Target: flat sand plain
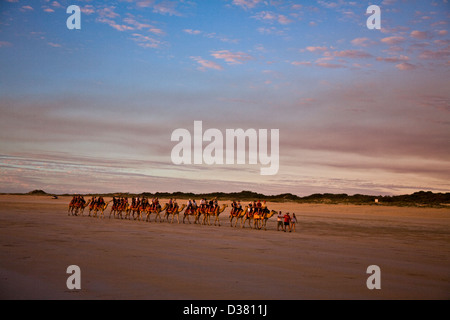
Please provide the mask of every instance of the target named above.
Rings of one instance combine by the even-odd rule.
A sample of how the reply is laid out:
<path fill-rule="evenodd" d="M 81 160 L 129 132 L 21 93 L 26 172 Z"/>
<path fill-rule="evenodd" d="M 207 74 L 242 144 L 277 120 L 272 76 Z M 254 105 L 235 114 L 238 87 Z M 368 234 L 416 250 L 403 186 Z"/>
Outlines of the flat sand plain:
<path fill-rule="evenodd" d="M 268 203 L 268 207 L 278 211 L 296 213 L 298 220 L 295 233 L 276 231 L 276 217 L 269 218 L 267 231 L 229 227 L 229 206 L 221 215 L 221 227 L 194 224 L 160 223 L 142 221 L 109 219 L 109 207 L 105 219 L 88 217 L 86 211 L 84 216 L 68 216 L 67 209 L 70 197 L 56 199 L 46 196 L 1 195 L 0 203 L 0 299 L 141 299 L 164 300 L 281 300 L 318 299 L 450 299 L 450 209 L 393 207 L 383 206 L 328 205 L 287 203 Z M 69 290 L 65 283 L 70 275 L 65 272 L 69 265 L 78 265 L 81 270 L 81 290 Z M 379 265 L 381 272 L 381 289 L 368 290 L 366 268 L 371 265 Z"/>

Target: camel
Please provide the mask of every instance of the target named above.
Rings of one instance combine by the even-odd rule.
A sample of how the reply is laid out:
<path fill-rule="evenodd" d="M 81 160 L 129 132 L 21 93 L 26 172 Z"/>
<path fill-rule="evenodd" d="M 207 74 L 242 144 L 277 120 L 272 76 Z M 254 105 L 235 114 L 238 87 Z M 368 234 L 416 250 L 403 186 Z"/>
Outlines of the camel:
<path fill-rule="evenodd" d="M 206 214 L 207 209 L 206 208 L 202 208 L 199 206 L 195 207 L 197 208 L 193 208 L 185 211 L 183 219 L 183 223 L 185 223 L 186 216 L 188 219 L 189 224 L 191 224 L 189 216 L 194 215 L 194 224 L 200 223 L 200 218 L 203 213 L 204 217 L 207 213 Z"/>
<path fill-rule="evenodd" d="M 156 222 L 159 216 L 160 223 L 161 221 L 162 223 L 162 219 L 160 214 L 167 209 L 168 205 L 167 202 L 162 209 L 160 205 L 158 205 L 156 209 L 151 209 L 151 207 L 149 204 L 145 210 L 147 212 L 146 215 L 146 222 L 150 222 L 150 216 L 152 213 L 156 213 L 155 222 Z"/>
<path fill-rule="evenodd" d="M 267 222 L 267 220 L 271 218 L 274 215 L 278 213 L 274 210 L 269 211 L 271 212 L 267 212 L 263 213 L 263 216 L 260 221 L 261 221 L 261 227 L 259 228 L 260 230 L 263 226 L 265 231 L 266 230 Z"/>
<path fill-rule="evenodd" d="M 140 204 L 133 207 L 132 208 L 131 210 L 133 211 L 133 219 L 136 220 L 136 219 L 140 221 L 141 221 L 143 212 L 146 211 L 150 210 L 150 204 L 146 203 L 140 203 Z M 137 214 L 137 217 L 135 217 L 135 214 Z M 147 216 L 148 218 L 148 213 Z M 131 217 L 130 218 L 131 220 Z"/>
<path fill-rule="evenodd" d="M 84 209 L 88 206 L 91 201 L 91 199 L 89 199 L 84 205 L 80 205 L 76 210 L 75 215 L 78 215 L 78 213 L 81 213 L 81 216 L 85 215 L 84 214 Z"/>
<path fill-rule="evenodd" d="M 136 214 L 138 214 L 138 218 L 140 218 L 140 206 L 136 205 L 130 205 L 128 209 L 127 207 L 127 212 L 125 218 L 129 217 L 130 221 L 133 217 L 133 220 L 136 220 L 135 215 Z"/>
<path fill-rule="evenodd" d="M 206 208 L 202 209 L 198 208 L 197 210 L 196 217 L 194 224 L 195 223 L 199 222 L 199 217 L 200 219 L 201 214 L 203 214 L 202 225 L 207 225 L 205 224 L 211 225 L 210 220 L 210 216 L 214 216 L 215 218 L 214 224 L 215 226 L 217 222 L 220 226 L 219 216 L 221 212 L 222 213 L 228 205 L 224 204 L 221 208 L 217 207 L 213 213 L 210 208 Z"/>
<path fill-rule="evenodd" d="M 172 215 L 171 223 L 173 223 L 176 214 L 177 218 L 178 225 L 180 223 L 179 218 L 179 214 L 185 209 L 186 205 L 187 204 L 183 204 L 181 207 L 177 206 L 177 207 L 171 210 L 166 209 L 165 218 L 167 222 L 169 218 L 169 215 Z"/>
<path fill-rule="evenodd" d="M 254 213 L 251 215 L 247 213 L 244 217 L 243 220 L 241 227 L 244 228 L 245 226 L 245 222 L 248 220 L 249 227 L 252 228 L 251 223 L 252 220 L 253 222 L 253 228 L 256 229 L 261 229 L 264 224 L 264 228 L 266 227 L 266 223 L 268 219 L 276 213 L 275 211 L 271 212 L 267 209 L 265 209 L 265 210 L 262 214 L 256 213 Z"/>
<path fill-rule="evenodd" d="M 232 222 L 234 218 L 236 218 L 236 222 L 234 226 L 235 228 L 240 219 L 242 223 L 242 218 L 246 215 L 248 208 L 248 206 L 245 206 L 245 209 L 240 211 L 239 215 L 232 215 L 230 211 L 230 215 L 229 217 L 230 221 L 230 226 L 233 227 L 233 226 Z"/>
<path fill-rule="evenodd" d="M 72 212 L 72 215 L 74 215 L 74 211 L 73 213 L 75 206 L 73 203 L 73 200 L 69 203 L 68 208 L 68 213 L 69 217 Z"/>
<path fill-rule="evenodd" d="M 96 204 L 95 203 L 93 210 L 94 210 L 94 214 L 93 217 L 104 218 L 104 212 L 108 206 L 111 201 L 112 203 L 112 200 L 111 200 L 102 205 Z M 98 211 L 100 211 L 100 215 L 98 217 Z"/>
<path fill-rule="evenodd" d="M 125 203 L 113 205 L 110 212 L 109 218 L 111 218 L 111 214 L 115 218 L 117 214 L 117 218 L 120 216 L 121 219 L 123 219 L 122 212 L 125 211 L 126 213 L 125 217 L 127 217 L 129 214 L 130 207 L 129 203 L 125 202 Z"/>
<path fill-rule="evenodd" d="M 91 201 L 91 199 L 89 199 L 84 205 L 80 203 L 75 204 L 71 201 L 69 205 L 68 214 L 69 215 L 71 214 L 77 216 L 80 212 L 82 216 L 83 215 L 84 209 L 88 206 Z"/>
<path fill-rule="evenodd" d="M 200 207 L 193 208 L 187 209 L 185 210 L 183 218 L 183 223 L 185 223 L 186 216 L 190 225 L 191 224 L 189 216 L 192 215 L 196 216 L 195 217 L 194 223 L 197 223 L 198 217 L 197 219 L 199 208 Z"/>
<path fill-rule="evenodd" d="M 219 215 L 229 206 L 227 204 L 223 204 L 221 208 L 217 207 L 215 211 L 213 212 L 211 212 L 206 215 L 205 215 L 207 222 L 208 220 L 208 225 L 210 225 L 210 216 L 214 216 L 215 217 L 214 224 L 215 227 L 217 222 L 219 227 L 220 225 Z"/>

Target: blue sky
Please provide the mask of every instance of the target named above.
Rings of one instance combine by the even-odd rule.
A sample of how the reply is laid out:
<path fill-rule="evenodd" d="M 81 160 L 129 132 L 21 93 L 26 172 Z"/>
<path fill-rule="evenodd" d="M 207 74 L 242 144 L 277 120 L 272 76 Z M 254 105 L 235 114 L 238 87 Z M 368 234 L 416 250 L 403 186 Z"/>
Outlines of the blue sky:
<path fill-rule="evenodd" d="M 320 192 L 382 194 L 402 194 L 420 190 L 449 191 L 449 69 L 450 65 L 449 6 L 448 1 L 295 1 L 229 0 L 207 1 L 40 1 L 9 0 L 1 2 L 0 9 L 0 140 L 1 192 L 24 192 L 39 188 L 49 192 L 182 191 L 190 192 L 252 190 L 269 194 L 289 192 L 300 195 Z M 258 167 L 241 165 L 227 166 L 188 165 L 176 166 L 171 162 L 171 133 L 178 128 L 192 129 L 195 120 L 202 120 L 205 128 L 280 129 L 280 170 L 276 176 L 260 176 Z M 381 7 L 381 30 L 368 30 L 366 8 L 373 3 Z M 77 4 L 81 9 L 81 30 L 68 30 L 66 7 Z"/>

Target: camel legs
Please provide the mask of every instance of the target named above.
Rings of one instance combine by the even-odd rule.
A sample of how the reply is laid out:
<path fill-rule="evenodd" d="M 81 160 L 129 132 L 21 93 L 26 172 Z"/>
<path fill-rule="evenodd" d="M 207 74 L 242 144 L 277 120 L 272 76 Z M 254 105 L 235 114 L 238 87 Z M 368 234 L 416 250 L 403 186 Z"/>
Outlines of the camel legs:
<path fill-rule="evenodd" d="M 216 215 L 215 218 L 214 222 L 214 226 L 216 226 L 216 221 L 219 227 L 220 225 L 219 215 Z"/>
<path fill-rule="evenodd" d="M 171 224 L 172 223 L 174 222 L 175 215 L 177 216 L 177 220 L 178 224 L 180 223 L 179 218 L 179 214 L 176 214 L 174 213 L 172 216 Z"/>

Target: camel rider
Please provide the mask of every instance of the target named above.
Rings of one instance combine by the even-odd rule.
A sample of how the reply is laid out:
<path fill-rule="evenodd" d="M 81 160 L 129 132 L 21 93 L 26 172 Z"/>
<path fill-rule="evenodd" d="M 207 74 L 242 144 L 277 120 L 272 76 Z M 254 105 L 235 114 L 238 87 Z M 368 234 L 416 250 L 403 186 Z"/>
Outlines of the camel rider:
<path fill-rule="evenodd" d="M 195 211 L 197 208 L 197 204 L 195 200 L 195 198 L 192 202 L 192 206 Z"/>
<path fill-rule="evenodd" d="M 212 198 L 209 202 L 209 209 L 212 209 L 214 206 L 214 202 Z"/>
<path fill-rule="evenodd" d="M 192 206 L 192 202 L 190 198 L 187 203 L 186 210 L 187 211 L 189 211 Z"/>
<path fill-rule="evenodd" d="M 214 213 L 218 207 L 218 202 L 217 198 L 214 198 L 214 206 L 213 204 L 214 208 Z"/>
<path fill-rule="evenodd" d="M 96 200 L 94 196 L 93 197 L 92 195 L 91 200 L 89 207 L 91 209 L 94 207 Z"/>
<path fill-rule="evenodd" d="M 236 209 L 237 207 L 237 214 L 241 214 L 239 213 L 242 212 L 242 206 L 240 202 L 241 201 L 238 201 L 237 205 Z"/>
<path fill-rule="evenodd" d="M 261 206 L 261 211 L 263 214 L 267 212 L 267 206 L 266 201 L 263 201 L 262 205 Z"/>
<path fill-rule="evenodd" d="M 168 207 L 169 212 L 171 210 L 173 206 L 173 201 L 171 197 L 169 200 Z"/>
<path fill-rule="evenodd" d="M 159 200 L 157 197 L 155 198 L 154 209 L 157 209 L 159 205 Z"/>
<path fill-rule="evenodd" d="M 173 204 L 173 208 L 175 211 L 178 207 L 178 204 L 176 199 L 174 199 Z"/>
<path fill-rule="evenodd" d="M 237 210 L 237 205 L 235 200 L 233 200 L 231 205 L 232 209 L 230 214 L 233 216 L 234 216 Z"/>
<path fill-rule="evenodd" d="M 252 216 L 253 214 L 253 203 L 251 202 L 249 202 L 248 207 L 248 212 L 249 216 Z"/>
<path fill-rule="evenodd" d="M 258 202 L 256 204 L 256 211 L 259 215 L 261 212 L 261 203 L 259 199 Z"/>
<path fill-rule="evenodd" d="M 202 198 L 200 202 L 200 206 L 202 210 L 204 209 L 206 205 L 206 201 L 205 198 Z"/>

